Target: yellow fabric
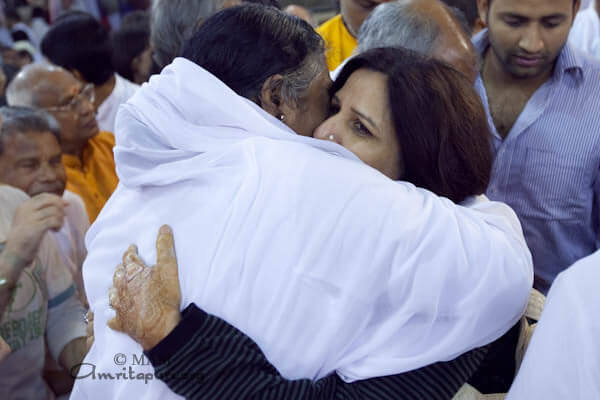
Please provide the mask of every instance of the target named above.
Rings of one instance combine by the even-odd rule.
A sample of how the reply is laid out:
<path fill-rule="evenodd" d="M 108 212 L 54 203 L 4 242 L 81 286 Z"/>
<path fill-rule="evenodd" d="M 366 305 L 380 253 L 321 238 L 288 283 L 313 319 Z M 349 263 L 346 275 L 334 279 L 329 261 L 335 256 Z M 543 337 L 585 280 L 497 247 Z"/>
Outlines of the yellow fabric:
<path fill-rule="evenodd" d="M 346 59 L 351 56 L 357 45 L 357 41 L 347 30 L 343 22 L 341 14 L 340 14 L 327 21 L 317 28 L 316 30 L 322 37 L 326 43 L 327 49 L 326 54 L 328 67 L 330 71 L 334 70 Z"/>
<path fill-rule="evenodd" d="M 113 148 L 115 144 L 114 137 L 111 133 L 105 132 L 101 132 L 90 140 L 84 149 L 82 159 L 73 155 L 64 154 L 62 159 L 67 173 L 67 184 L 66 189 L 80 196 L 84 202 L 91 224 L 96 219 L 102 208 L 118 184 L 113 153 Z"/>

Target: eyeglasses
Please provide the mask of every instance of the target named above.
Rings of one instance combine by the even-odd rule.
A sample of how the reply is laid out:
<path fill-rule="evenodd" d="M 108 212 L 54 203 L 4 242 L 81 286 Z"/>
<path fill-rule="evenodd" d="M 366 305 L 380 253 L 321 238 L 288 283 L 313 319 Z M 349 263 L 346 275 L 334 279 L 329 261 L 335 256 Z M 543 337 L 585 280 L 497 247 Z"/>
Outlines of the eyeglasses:
<path fill-rule="evenodd" d="M 62 106 L 48 107 L 44 108 L 46 111 L 63 113 L 66 112 L 76 112 L 81 109 L 81 107 L 84 102 L 88 102 L 89 104 L 93 104 L 95 99 L 95 93 L 93 84 L 86 84 L 83 88 L 68 104 Z"/>

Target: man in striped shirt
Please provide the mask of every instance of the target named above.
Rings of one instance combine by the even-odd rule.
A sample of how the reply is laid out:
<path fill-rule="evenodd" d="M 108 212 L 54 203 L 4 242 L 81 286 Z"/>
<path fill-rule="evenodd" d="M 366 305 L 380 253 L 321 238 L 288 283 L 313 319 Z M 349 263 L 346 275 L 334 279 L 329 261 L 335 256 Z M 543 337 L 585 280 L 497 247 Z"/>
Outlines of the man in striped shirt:
<path fill-rule="evenodd" d="M 597 248 L 600 219 L 600 182 L 598 174 L 600 162 L 600 116 L 597 112 L 600 106 L 600 66 L 567 43 L 568 35 L 581 0 L 478 0 L 480 15 L 489 27 L 474 38 L 474 43 L 482 58 L 482 66 L 476 86 L 481 96 L 490 121 L 496 157 L 487 194 L 491 199 L 507 203 L 515 210 L 521 221 L 527 242 L 533 255 L 536 276 L 535 287 L 546 292 L 557 274 L 579 259 L 593 253 Z"/>

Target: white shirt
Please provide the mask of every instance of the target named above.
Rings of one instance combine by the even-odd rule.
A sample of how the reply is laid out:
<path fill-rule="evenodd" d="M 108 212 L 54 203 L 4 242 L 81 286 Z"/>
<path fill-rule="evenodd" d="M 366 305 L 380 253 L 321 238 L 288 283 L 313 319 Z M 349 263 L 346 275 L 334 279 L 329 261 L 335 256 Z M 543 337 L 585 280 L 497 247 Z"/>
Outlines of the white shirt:
<path fill-rule="evenodd" d="M 81 301 L 86 304 L 81 269 L 87 253 L 85 246 L 85 235 L 90 225 L 83 201 L 77 194 L 67 191 L 64 192 L 63 199 L 69 203 L 65 210 L 65 216 L 64 223 L 60 231 L 52 233 L 58 245 L 64 263 L 71 273 Z"/>
<path fill-rule="evenodd" d="M 100 106 L 96 117 L 100 130 L 115 134 L 115 122 L 117 113 L 119 106 L 131 98 L 140 86 L 131 82 L 117 74 L 115 74 L 116 82 L 113 90 L 111 93 Z"/>
<path fill-rule="evenodd" d="M 535 399 L 554 400 L 583 400 L 600 399 L 600 292 L 597 287 L 600 280 L 600 250 L 576 263 L 557 277 L 549 292 L 541 318 L 536 328 L 516 379 L 508 395 L 507 400 Z"/>
<path fill-rule="evenodd" d="M 592 2 L 591 6 L 581 10 L 577 15 L 573 24 L 569 37 L 569 42 L 576 48 L 600 60 L 600 18 Z"/>

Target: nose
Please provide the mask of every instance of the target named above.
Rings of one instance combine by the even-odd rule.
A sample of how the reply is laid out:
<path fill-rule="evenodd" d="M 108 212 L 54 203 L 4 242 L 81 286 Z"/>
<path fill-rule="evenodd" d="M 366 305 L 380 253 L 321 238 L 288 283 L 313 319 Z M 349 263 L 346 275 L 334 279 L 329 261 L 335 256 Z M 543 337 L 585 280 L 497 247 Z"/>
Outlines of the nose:
<path fill-rule="evenodd" d="M 86 99 L 85 99 L 80 102 L 78 112 L 80 116 L 86 116 L 90 114 L 91 113 L 95 113 L 95 109 L 93 103 Z"/>
<path fill-rule="evenodd" d="M 532 54 L 536 54 L 541 52 L 544 48 L 544 42 L 540 31 L 541 27 L 537 24 L 531 24 L 524 33 L 519 43 L 519 47 L 526 52 Z"/>
<path fill-rule="evenodd" d="M 338 134 L 339 130 L 337 127 L 337 121 L 334 115 L 326 120 L 319 126 L 315 132 L 314 137 L 318 139 L 332 141 L 338 144 L 341 144 L 341 135 Z"/>
<path fill-rule="evenodd" d="M 52 182 L 57 180 L 58 178 L 56 170 L 48 163 L 43 163 L 41 167 L 40 166 L 39 177 L 40 181 L 45 182 Z"/>

